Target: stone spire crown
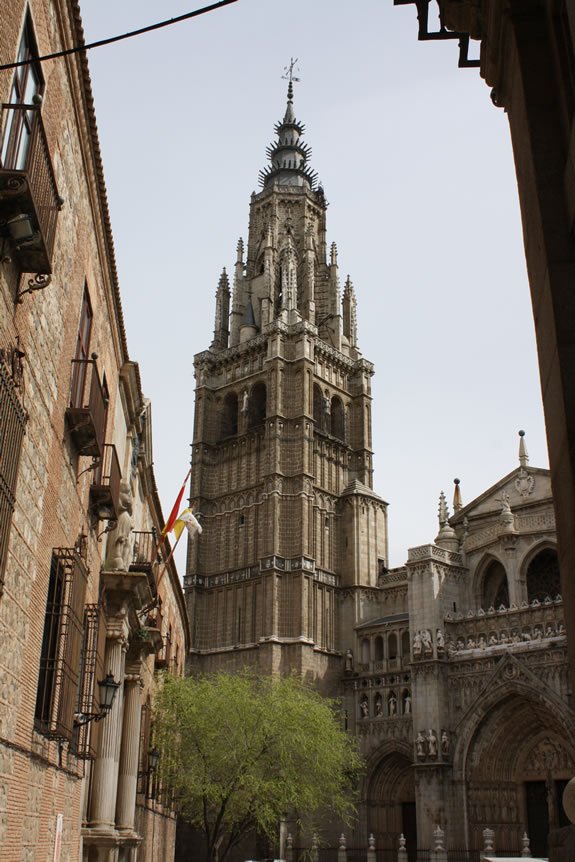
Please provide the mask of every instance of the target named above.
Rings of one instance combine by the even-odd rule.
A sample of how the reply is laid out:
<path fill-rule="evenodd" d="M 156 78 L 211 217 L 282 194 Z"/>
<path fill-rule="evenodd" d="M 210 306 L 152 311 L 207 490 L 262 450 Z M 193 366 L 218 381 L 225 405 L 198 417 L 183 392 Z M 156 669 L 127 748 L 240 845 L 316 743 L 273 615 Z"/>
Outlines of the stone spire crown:
<path fill-rule="evenodd" d="M 528 466 L 529 460 L 527 449 L 525 441 L 525 431 L 521 429 L 518 433 L 520 438 L 519 449 L 519 460 L 520 466 L 524 468 Z"/>
<path fill-rule="evenodd" d="M 266 152 L 272 164 L 259 172 L 259 180 L 264 189 L 269 187 L 276 182 L 282 185 L 304 186 L 314 190 L 317 180 L 317 174 L 306 164 L 311 154 L 311 148 L 306 144 L 301 144 L 301 138 L 305 130 L 305 125 L 296 120 L 293 105 L 293 85 L 291 79 L 288 86 L 287 105 L 283 120 L 275 125 L 275 129 L 278 139 L 267 148 Z"/>

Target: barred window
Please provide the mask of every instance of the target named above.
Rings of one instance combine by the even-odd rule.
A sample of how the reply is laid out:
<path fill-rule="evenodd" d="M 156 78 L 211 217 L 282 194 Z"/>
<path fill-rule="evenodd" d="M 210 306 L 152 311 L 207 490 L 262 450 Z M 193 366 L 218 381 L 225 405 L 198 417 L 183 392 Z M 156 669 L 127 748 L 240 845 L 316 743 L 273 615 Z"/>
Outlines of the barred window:
<path fill-rule="evenodd" d="M 60 548 L 53 551 L 49 582 L 40 665 L 35 717 L 37 729 L 47 737 L 71 740 L 74 732 L 74 715 L 77 703 L 83 634 L 83 611 L 88 572 L 82 559 L 76 549 Z"/>
<path fill-rule="evenodd" d="M 17 394 L 13 376 L 3 361 L 0 360 L 0 595 L 2 594 L 4 583 L 4 575 L 7 558 L 11 524 L 15 501 L 15 490 L 23 436 L 27 417 Z"/>
<path fill-rule="evenodd" d="M 77 712 L 85 716 L 96 716 L 100 715 L 98 682 L 105 678 L 104 664 L 106 639 L 106 623 L 102 606 L 98 604 L 86 604 L 84 611 L 84 628 L 77 707 Z M 85 759 L 94 759 L 97 755 L 100 723 L 93 721 L 75 727 L 71 746 L 78 757 Z"/>

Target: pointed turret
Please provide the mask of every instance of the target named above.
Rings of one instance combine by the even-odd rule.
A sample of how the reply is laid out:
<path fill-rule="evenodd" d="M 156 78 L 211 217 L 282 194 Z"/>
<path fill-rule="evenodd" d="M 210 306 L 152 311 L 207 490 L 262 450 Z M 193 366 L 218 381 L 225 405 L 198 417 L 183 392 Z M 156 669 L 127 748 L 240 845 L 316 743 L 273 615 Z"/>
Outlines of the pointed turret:
<path fill-rule="evenodd" d="M 457 551 L 459 547 L 459 544 L 455 530 L 449 525 L 449 512 L 445 495 L 441 490 L 439 501 L 438 517 L 440 529 L 438 534 L 435 540 L 435 544 L 448 550 Z"/>
<path fill-rule="evenodd" d="M 357 348 L 357 303 L 354 290 L 353 285 L 348 274 L 344 287 L 343 304 L 343 333 L 349 343 L 350 348 Z"/>
<path fill-rule="evenodd" d="M 455 488 L 454 486 L 453 506 L 454 514 L 457 514 L 463 506 L 461 493 L 460 486 L 460 479 L 458 478 L 453 479 Z"/>
<path fill-rule="evenodd" d="M 249 340 L 257 335 L 257 329 L 251 296 L 248 299 L 240 327 L 240 343 Z"/>
<path fill-rule="evenodd" d="M 528 466 L 529 460 L 527 449 L 525 441 L 525 431 L 521 429 L 518 433 L 520 438 L 519 449 L 519 460 L 520 466 L 524 468 Z"/>
<path fill-rule="evenodd" d="M 311 155 L 311 148 L 306 144 L 302 144 L 300 140 L 306 127 L 295 119 L 293 104 L 293 85 L 290 80 L 288 88 L 287 105 L 283 121 L 276 124 L 275 129 L 279 139 L 268 147 L 266 151 L 272 165 L 260 171 L 259 180 L 264 189 L 276 182 L 281 185 L 304 186 L 314 189 L 318 175 L 307 166 L 307 161 Z"/>
<path fill-rule="evenodd" d="M 220 277 L 216 293 L 216 304 L 214 328 L 214 337 L 210 348 L 217 351 L 228 348 L 229 330 L 230 290 L 229 281 L 225 266 Z"/>

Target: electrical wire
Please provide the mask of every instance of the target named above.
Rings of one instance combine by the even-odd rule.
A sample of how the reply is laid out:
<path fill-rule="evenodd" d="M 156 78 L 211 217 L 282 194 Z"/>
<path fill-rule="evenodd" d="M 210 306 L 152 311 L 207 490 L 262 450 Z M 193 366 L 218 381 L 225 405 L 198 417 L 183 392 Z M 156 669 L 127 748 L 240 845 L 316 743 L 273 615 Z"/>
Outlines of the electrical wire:
<path fill-rule="evenodd" d="M 221 0 L 210 5 L 182 15 L 117 36 L 97 41 L 39 57 L 35 57 L 20 61 L 0 65 L 0 71 L 14 69 L 26 65 L 86 51 L 149 32 L 193 18 L 221 7 L 229 5 L 238 0 Z"/>

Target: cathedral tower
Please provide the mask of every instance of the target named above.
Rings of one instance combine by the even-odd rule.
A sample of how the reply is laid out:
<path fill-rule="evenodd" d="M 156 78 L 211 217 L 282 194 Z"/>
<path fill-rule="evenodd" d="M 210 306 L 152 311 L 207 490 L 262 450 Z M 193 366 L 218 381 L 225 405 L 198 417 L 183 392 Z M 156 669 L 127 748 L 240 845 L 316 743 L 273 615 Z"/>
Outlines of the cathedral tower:
<path fill-rule="evenodd" d="M 367 591 L 377 585 L 379 568 L 387 558 L 386 504 L 372 491 L 371 407 L 370 382 L 374 367 L 362 357 L 358 347 L 355 291 L 348 276 L 341 297 L 336 244 L 326 245 L 326 199 L 308 162 L 312 150 L 302 142 L 304 126 L 295 118 L 291 80 L 284 119 L 275 126 L 277 140 L 267 150 L 270 163 L 260 174 L 261 192 L 252 194 L 247 247 L 239 240 L 231 294 L 225 269 L 217 286 L 214 337 L 209 349 L 195 356 L 196 395 L 191 491 L 204 531 L 189 544 L 185 585 L 192 632 L 192 669 L 210 670 L 254 665 L 266 672 L 296 672 L 326 685 L 342 671 L 342 653 L 353 645 L 343 633 L 354 629 Z"/>

